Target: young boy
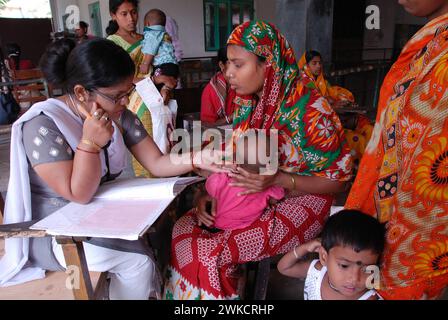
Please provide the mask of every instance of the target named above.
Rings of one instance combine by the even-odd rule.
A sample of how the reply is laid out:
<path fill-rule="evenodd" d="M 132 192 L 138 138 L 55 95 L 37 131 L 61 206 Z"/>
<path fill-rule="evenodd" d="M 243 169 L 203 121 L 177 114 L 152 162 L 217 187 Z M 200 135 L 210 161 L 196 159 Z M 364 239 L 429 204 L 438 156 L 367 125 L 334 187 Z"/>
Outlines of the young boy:
<path fill-rule="evenodd" d="M 145 16 L 144 38 L 142 46 L 142 51 L 144 55 L 144 59 L 140 65 L 140 73 L 145 74 L 149 72 L 151 63 L 154 67 L 153 74 L 158 75 L 162 74 L 167 76 L 171 76 L 177 78 L 179 75 L 179 69 L 174 52 L 174 47 L 168 34 L 165 30 L 166 16 L 164 12 L 158 9 L 151 9 Z"/>
<path fill-rule="evenodd" d="M 321 240 L 317 239 L 296 247 L 279 261 L 278 270 L 285 275 L 298 278 L 305 279 L 304 300 L 376 300 L 381 298 L 372 287 L 371 279 L 378 279 L 379 273 L 378 264 L 384 248 L 385 227 L 374 218 L 355 210 L 343 210 L 329 217 L 324 227 L 321 236 Z M 311 261 L 303 259 L 308 253 L 319 252 L 319 258 Z"/>

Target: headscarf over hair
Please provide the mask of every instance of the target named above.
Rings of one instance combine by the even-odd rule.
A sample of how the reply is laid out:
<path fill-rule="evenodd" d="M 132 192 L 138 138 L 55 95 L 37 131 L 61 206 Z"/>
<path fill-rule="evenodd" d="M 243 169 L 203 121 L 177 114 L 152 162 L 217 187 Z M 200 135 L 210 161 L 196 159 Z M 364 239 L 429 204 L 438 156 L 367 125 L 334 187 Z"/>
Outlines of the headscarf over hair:
<path fill-rule="evenodd" d="M 233 31 L 228 40 L 228 45 L 238 45 L 243 47 L 248 51 L 265 58 L 268 66 L 266 71 L 264 88 L 260 103 L 251 118 L 250 127 L 254 128 L 270 128 L 275 119 L 275 115 L 279 112 L 280 103 L 288 96 L 292 89 L 299 74 L 299 70 L 295 61 L 295 56 L 293 51 L 288 42 L 275 26 L 263 21 L 256 21 L 252 22 L 247 22 L 239 26 Z M 241 101 L 245 99 L 241 97 L 235 102 L 243 105 L 249 103 L 252 105 L 256 101 Z M 236 122 L 237 127 L 242 125 Z"/>
<path fill-rule="evenodd" d="M 306 74 L 314 83 L 319 91 L 320 91 L 321 95 L 325 97 L 329 95 L 329 91 L 325 80 L 322 71 L 319 76 L 315 80 L 314 76 L 308 66 L 309 61 L 306 60 L 306 52 L 305 52 L 300 59 L 298 65 L 300 70 Z"/>
<path fill-rule="evenodd" d="M 331 86 L 326 80 L 322 71 L 316 80 L 308 65 L 309 61 L 306 60 L 306 51 L 300 59 L 298 64 L 299 68 L 309 79 L 315 86 L 319 91 L 321 95 L 325 97 L 329 97 L 336 101 L 343 101 L 341 100 L 348 101 L 354 103 L 355 101 L 353 94 L 348 90 L 342 87 L 336 86 Z"/>
<path fill-rule="evenodd" d="M 256 95 L 235 97 L 234 129 L 246 130 L 250 128 L 259 129 L 277 129 L 279 133 L 279 149 L 280 165 L 284 171 L 296 172 L 305 175 L 323 176 L 335 180 L 349 180 L 351 172 L 351 158 L 344 138 L 341 124 L 338 118 L 325 99 L 320 96 L 317 91 L 309 88 L 300 80 L 300 74 L 293 50 L 286 39 L 273 25 L 261 20 L 244 23 L 237 27 L 229 37 L 228 45 L 237 45 L 258 56 L 264 57 L 267 63 L 264 86 L 260 101 L 256 102 Z"/>

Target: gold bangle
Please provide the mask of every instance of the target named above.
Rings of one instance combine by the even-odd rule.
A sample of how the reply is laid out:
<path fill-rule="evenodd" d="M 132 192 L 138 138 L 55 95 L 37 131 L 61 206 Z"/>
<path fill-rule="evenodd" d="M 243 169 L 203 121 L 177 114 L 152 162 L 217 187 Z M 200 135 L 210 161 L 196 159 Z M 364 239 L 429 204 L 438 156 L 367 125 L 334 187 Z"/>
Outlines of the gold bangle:
<path fill-rule="evenodd" d="M 91 151 L 85 150 L 81 148 L 77 147 L 76 150 L 79 151 L 80 151 L 91 154 L 98 154 L 101 152 L 97 151 Z"/>
<path fill-rule="evenodd" d="M 97 150 L 95 151 L 100 151 L 101 149 L 102 148 L 93 141 L 88 139 L 83 139 L 82 138 L 81 143 L 83 143 L 90 146 L 94 147 Z"/>
<path fill-rule="evenodd" d="M 296 184 L 294 174 L 291 174 L 291 177 L 290 175 L 293 187 L 291 190 L 294 191 L 296 188 Z"/>

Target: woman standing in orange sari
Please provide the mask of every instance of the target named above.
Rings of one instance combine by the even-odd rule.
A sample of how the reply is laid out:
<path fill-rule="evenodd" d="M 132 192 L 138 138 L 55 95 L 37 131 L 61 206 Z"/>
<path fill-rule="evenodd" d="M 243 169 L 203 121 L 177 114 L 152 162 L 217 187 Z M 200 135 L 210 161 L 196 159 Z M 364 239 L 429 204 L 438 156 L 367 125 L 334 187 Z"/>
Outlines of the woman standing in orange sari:
<path fill-rule="evenodd" d="M 356 208 L 376 217 L 382 222 L 387 222 L 387 241 L 381 269 L 381 295 L 387 299 L 408 299 L 437 298 L 448 284 L 448 92 L 448 0 L 399 0 L 406 10 L 416 16 L 427 16 L 430 20 L 408 43 L 386 77 L 381 90 L 377 118 L 373 134 L 360 165 L 357 177 L 346 204 L 346 208 Z"/>

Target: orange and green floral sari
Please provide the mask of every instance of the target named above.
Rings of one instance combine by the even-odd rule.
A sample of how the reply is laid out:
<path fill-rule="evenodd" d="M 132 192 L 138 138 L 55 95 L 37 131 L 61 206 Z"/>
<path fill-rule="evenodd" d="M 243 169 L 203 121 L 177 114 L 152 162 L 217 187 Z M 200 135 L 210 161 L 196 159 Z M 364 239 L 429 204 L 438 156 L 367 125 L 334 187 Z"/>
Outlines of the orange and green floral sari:
<path fill-rule="evenodd" d="M 416 299 L 437 297 L 448 284 L 448 89 L 448 13 L 429 22 L 409 41 L 386 77 L 381 90 L 377 118 L 372 137 L 361 162 L 357 177 L 346 204 L 346 208 L 356 208 L 376 217 L 382 222 L 387 222 L 386 248 L 383 256 L 381 276 L 381 294 L 387 299 Z"/>
<path fill-rule="evenodd" d="M 355 102 L 354 95 L 348 90 L 342 87 L 336 86 L 332 86 L 325 78 L 323 72 L 316 78 L 313 76 L 306 60 L 306 54 L 304 53 L 300 59 L 298 64 L 299 68 L 302 72 L 302 77 L 307 80 L 307 86 L 317 89 L 321 95 L 327 98 L 330 102 L 335 103 L 342 101 L 347 101 L 351 103 Z M 362 156 L 373 131 L 373 127 L 368 118 L 362 115 L 357 115 L 356 129 L 344 129 L 345 136 L 355 162 L 359 162 Z"/>
<path fill-rule="evenodd" d="M 310 89 L 300 81 L 299 72 L 294 53 L 288 42 L 275 26 L 261 20 L 243 23 L 233 31 L 228 41 L 228 45 L 238 45 L 253 53 L 266 59 L 265 81 L 259 102 L 255 95 L 241 96 L 233 92 L 237 96 L 233 100 L 235 106 L 233 128 L 243 131 L 250 129 L 276 129 L 278 133 L 279 164 L 282 170 L 305 176 L 323 177 L 335 181 L 348 181 L 351 177 L 351 157 L 343 135 L 342 126 L 339 119 L 326 100 L 315 89 Z M 273 206 L 266 208 L 260 218 L 249 226 L 241 229 L 220 231 L 215 233 L 200 228 L 195 212 L 191 211 L 179 219 L 173 228 L 171 247 L 171 261 L 167 271 L 165 291 L 165 299 L 240 299 L 238 265 L 253 261 L 257 261 L 283 253 L 318 236 L 329 214 L 334 195 L 322 194 L 310 194 L 298 195 L 292 194 Z"/>
<path fill-rule="evenodd" d="M 111 35 L 106 38 L 115 43 L 121 47 L 128 52 L 131 58 L 134 62 L 136 67 L 134 78 L 142 78 L 148 76 L 139 73 L 139 68 L 144 56 L 142 50 L 142 40 L 137 41 L 133 44 L 131 44 L 126 41 L 118 35 Z M 153 133 L 152 120 L 150 112 L 138 93 L 135 90 L 130 97 L 130 101 L 127 108 L 137 115 L 142 122 L 146 130 L 151 137 Z M 150 173 L 132 156 L 132 164 L 134 172 L 137 177 L 152 177 L 151 173 Z M 152 74 L 149 71 L 148 75 Z"/>
<path fill-rule="evenodd" d="M 348 90 L 344 88 L 337 86 L 332 86 L 325 78 L 323 72 L 316 78 L 312 74 L 308 66 L 308 61 L 306 61 L 306 53 L 304 53 L 300 59 L 298 63 L 299 68 L 302 72 L 303 76 L 307 77 L 310 81 L 309 85 L 318 90 L 323 97 L 330 98 L 334 101 L 348 101 L 354 103 L 355 101 L 353 94 Z"/>

